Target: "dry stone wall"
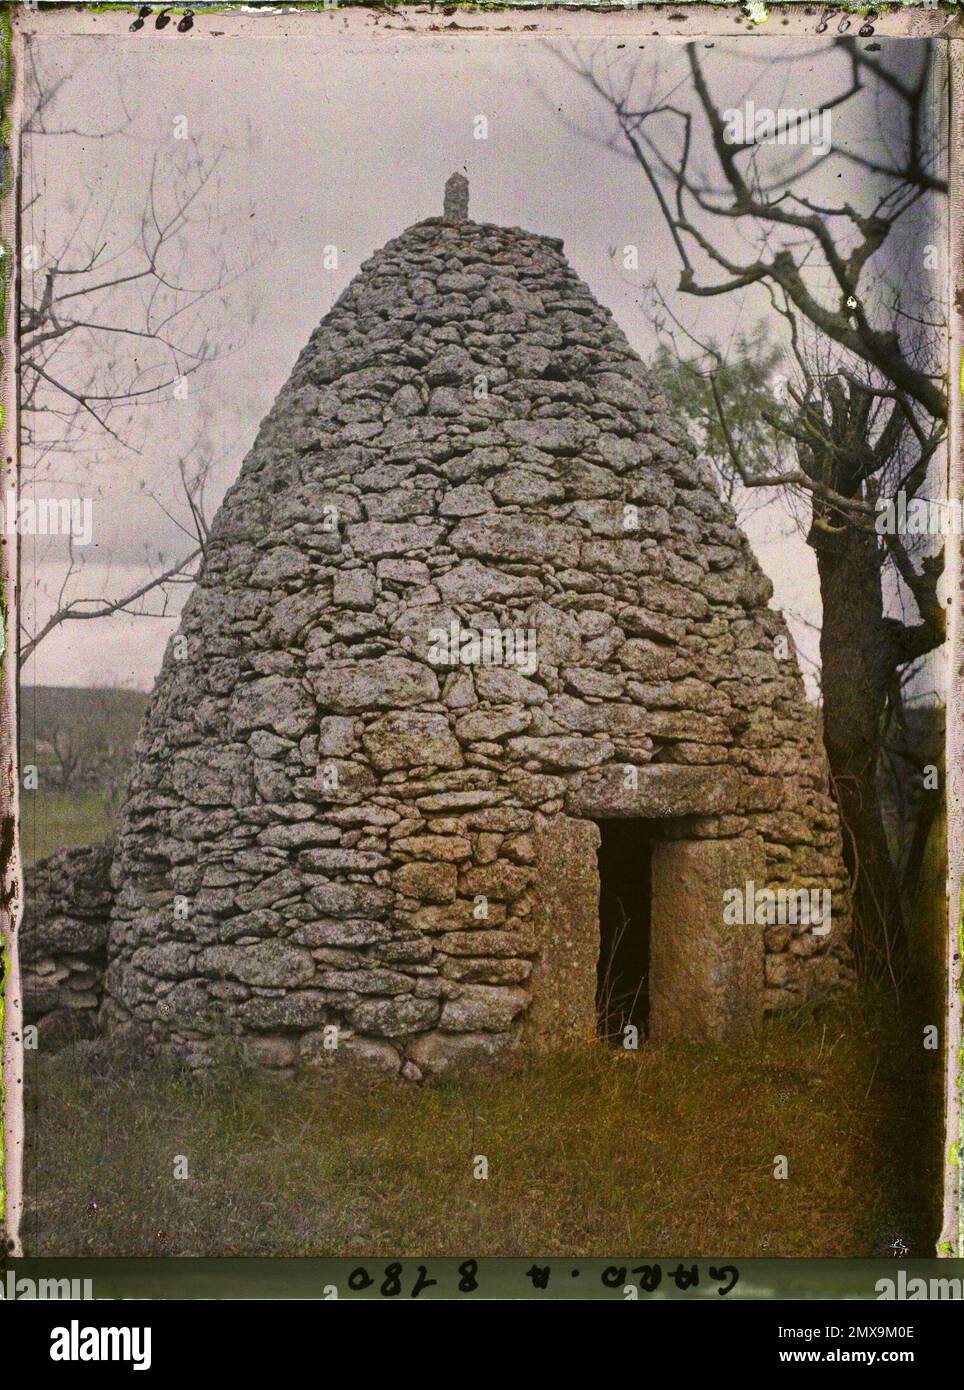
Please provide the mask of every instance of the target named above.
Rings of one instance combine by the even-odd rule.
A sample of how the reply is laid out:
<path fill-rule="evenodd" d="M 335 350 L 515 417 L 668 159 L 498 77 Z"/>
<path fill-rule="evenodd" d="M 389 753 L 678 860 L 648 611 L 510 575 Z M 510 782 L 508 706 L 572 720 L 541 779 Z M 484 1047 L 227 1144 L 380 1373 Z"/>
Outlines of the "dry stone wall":
<path fill-rule="evenodd" d="M 112 848 L 109 844 L 61 850 L 25 870 L 25 908 L 20 933 L 24 1022 L 37 1028 L 39 1044 L 47 1051 L 71 1041 L 95 1036 L 102 998 L 108 925 L 113 898 L 110 880 Z"/>
<path fill-rule="evenodd" d="M 667 830 L 690 839 L 749 837 L 763 844 L 768 883 L 832 889 L 836 924 L 825 936 L 794 925 L 766 929 L 765 1005 L 776 1008 L 847 977 L 846 889 L 820 737 L 793 660 L 776 656 L 786 631 L 748 544 L 618 326 L 567 264 L 559 240 L 467 220 L 460 190 L 449 188 L 448 216 L 417 223 L 371 258 L 309 340 L 221 508 L 198 583 L 167 652 L 138 743 L 118 837 L 104 1021 L 111 1028 L 135 1024 L 201 1062 L 221 1034 L 242 1034 L 263 1064 L 285 1070 L 353 1056 L 414 1078 L 458 1058 L 499 1056 L 566 1014 L 533 1006 L 540 894 L 559 866 L 541 859 L 537 848 L 559 816 L 667 815 Z"/>

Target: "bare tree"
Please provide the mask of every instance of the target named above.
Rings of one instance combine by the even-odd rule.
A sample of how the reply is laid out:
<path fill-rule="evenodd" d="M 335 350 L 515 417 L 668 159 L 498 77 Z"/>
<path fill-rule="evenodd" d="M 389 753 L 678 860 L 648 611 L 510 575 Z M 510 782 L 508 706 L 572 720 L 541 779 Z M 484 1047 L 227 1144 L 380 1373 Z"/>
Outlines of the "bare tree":
<path fill-rule="evenodd" d="M 857 957 L 867 974 L 886 968 L 895 979 L 904 969 L 905 933 L 898 877 L 887 842 L 877 788 L 884 727 L 901 699 L 902 675 L 945 640 L 945 612 L 936 592 L 944 558 L 919 541 L 879 530 L 875 523 L 881 498 L 928 496 L 945 436 L 947 413 L 939 305 L 914 294 L 915 277 L 892 263 L 897 231 L 908 224 L 925 230 L 932 203 L 947 191 L 927 119 L 934 90 L 929 48 L 910 73 L 848 37 L 830 45 L 840 82 L 819 104 L 820 113 L 875 111 L 877 139 L 865 150 L 857 140 L 815 154 L 800 149 L 813 110 L 777 110 L 766 130 L 742 130 L 713 94 L 711 63 L 697 43 L 687 45 L 688 79 L 664 97 L 658 72 L 612 58 L 611 50 L 560 55 L 608 106 L 616 126 L 611 143 L 636 164 L 668 230 L 679 262 L 678 293 L 702 299 L 748 292 L 764 293 L 783 328 L 791 375 L 781 401 L 761 391 L 758 417 L 785 446 L 761 457 L 760 434 L 734 427 L 724 357 L 713 344 L 702 344 L 701 364 L 720 451 L 719 464 L 747 489 L 776 489 L 796 506 L 805 501 L 807 539 L 815 554 L 824 614 L 820 640 L 824 735 L 854 889 Z M 863 206 L 854 205 L 853 180 L 832 180 L 848 163 L 863 170 Z"/>
<path fill-rule="evenodd" d="M 34 48 L 28 54 L 32 106 L 23 126 L 28 180 L 22 211 L 25 247 L 20 310 L 21 415 L 24 468 L 28 483 L 61 485 L 65 457 L 92 479 L 108 458 L 141 467 L 149 457 L 154 481 L 143 489 L 184 540 L 180 556 L 144 550 L 148 577 L 119 597 L 91 591 L 84 581 L 84 557 L 68 539 L 68 560 L 50 614 L 36 631 L 22 636 L 21 663 L 63 622 L 108 617 L 119 612 L 154 617 L 166 613 L 178 585 L 192 581 L 208 535 L 204 494 L 216 456 L 201 432 L 171 465 L 156 458 L 162 412 L 187 397 L 190 379 L 234 348 L 218 334 L 230 311 L 229 294 L 254 261 L 251 254 L 236 254 L 238 210 L 223 205 L 218 173 L 224 149 L 208 155 L 201 140 L 184 131 L 151 160 L 139 207 L 105 178 L 75 202 L 69 193 L 55 218 L 49 218 L 36 171 L 52 150 L 71 140 L 103 141 L 105 162 L 123 163 L 136 144 L 122 94 L 120 118 L 111 126 L 91 131 L 58 120 L 60 102 L 72 78 L 49 80 L 37 67 Z"/>

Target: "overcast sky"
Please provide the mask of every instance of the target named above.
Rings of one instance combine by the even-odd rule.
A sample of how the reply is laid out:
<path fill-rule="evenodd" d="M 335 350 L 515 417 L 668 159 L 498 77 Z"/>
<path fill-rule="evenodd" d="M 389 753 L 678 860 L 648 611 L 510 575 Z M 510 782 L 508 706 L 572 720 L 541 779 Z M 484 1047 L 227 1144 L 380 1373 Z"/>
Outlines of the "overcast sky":
<path fill-rule="evenodd" d="M 106 39 L 44 39 L 35 46 L 42 87 L 57 90 L 47 122 L 67 133 L 33 138 L 25 149 L 25 244 L 53 245 L 95 233 L 119 252 L 132 237 L 154 166 L 162 199 L 188 147 L 174 132 L 188 130 L 208 159 L 220 155 L 216 177 L 197 206 L 198 230 L 184 252 L 183 274 L 198 284 L 252 264 L 199 312 L 227 351 L 190 381 L 189 398 L 147 407 L 121 434 L 135 449 L 105 436 L 81 455 L 54 450 L 45 458 L 39 492 L 79 493 L 94 499 L 94 541 L 68 594 L 117 596 L 144 580 L 151 565 L 178 558 L 186 549 L 176 467 L 178 456 L 206 446 L 217 458 L 208 500 L 214 504 L 235 476 L 258 426 L 313 328 L 370 253 L 414 221 L 440 213 L 444 180 L 456 168 L 470 177 L 472 217 L 563 237 L 570 261 L 645 358 L 655 344 L 642 307 L 644 288 L 653 276 L 689 328 L 728 343 L 766 312 L 758 291 L 701 302 L 675 294 L 679 262 L 638 166 L 604 145 L 615 131 L 607 109 L 538 37 L 454 39 L 396 36 L 391 39 L 200 39 L 141 52 Z M 29 683 L 151 687 L 177 611 L 163 618 L 116 617 L 96 623 L 67 623 L 43 642 L 24 674 Z M 745 44 L 727 39 L 705 56 L 721 104 L 813 106 L 840 84 L 842 69 L 822 63 L 813 40 Z M 750 540 L 776 588 L 776 601 L 802 616 L 796 637 L 813 656 L 820 611 L 813 556 L 777 502 L 748 521 Z M 43 623 L 62 584 L 66 555 L 59 541 L 24 544 L 24 595 L 33 628 Z M 611 44 L 613 64 L 637 63 L 645 88 L 681 100 L 689 79 L 682 46 L 655 39 L 632 54 Z M 834 140 L 868 148 L 886 143 L 886 121 L 866 103 L 835 124 Z M 847 197 L 861 203 L 867 176 L 847 165 Z M 622 269 L 622 247 L 640 246 L 640 269 L 632 274 Z M 338 246 L 338 269 L 323 268 L 323 247 Z M 479 114 L 488 121 L 488 139 L 474 139 Z M 843 187 L 834 169 L 833 196 Z"/>

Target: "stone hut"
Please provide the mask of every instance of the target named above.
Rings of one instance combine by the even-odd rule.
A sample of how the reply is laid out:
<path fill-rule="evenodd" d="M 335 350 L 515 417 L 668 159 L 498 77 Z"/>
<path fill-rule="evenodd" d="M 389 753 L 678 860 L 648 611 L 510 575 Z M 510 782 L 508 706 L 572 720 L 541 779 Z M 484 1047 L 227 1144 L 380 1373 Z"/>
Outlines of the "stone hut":
<path fill-rule="evenodd" d="M 603 1031 L 620 1038 L 726 1037 L 753 1027 L 764 1011 L 802 1002 L 848 977 L 846 876 L 816 716 L 807 704 L 783 620 L 745 538 L 621 330 L 567 263 L 559 239 L 468 219 L 468 183 L 457 174 L 447 183 L 444 213 L 412 226 L 369 259 L 309 339 L 218 513 L 199 579 L 168 649 L 140 734 L 116 843 L 102 1025 L 135 1025 L 201 1063 L 222 1037 L 240 1035 L 263 1065 L 285 1071 L 355 1057 L 415 1079 L 458 1060 L 564 1046 Z"/>

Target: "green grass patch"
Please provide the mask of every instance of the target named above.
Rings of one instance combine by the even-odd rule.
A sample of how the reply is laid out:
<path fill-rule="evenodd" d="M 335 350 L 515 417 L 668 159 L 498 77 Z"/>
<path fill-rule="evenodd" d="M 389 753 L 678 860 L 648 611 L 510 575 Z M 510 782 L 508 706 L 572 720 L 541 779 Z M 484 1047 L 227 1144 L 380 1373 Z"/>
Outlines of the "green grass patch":
<path fill-rule="evenodd" d="M 21 801 L 20 841 L 24 864 L 29 865 L 59 849 L 104 842 L 113 831 L 114 815 L 107 792 L 102 790 L 76 791 L 37 791 L 23 791 Z"/>
<path fill-rule="evenodd" d="M 771 1022 L 750 1046 L 645 1046 L 634 1055 L 602 1045 L 422 1086 L 329 1069 L 287 1082 L 270 1081 L 232 1065 L 202 1078 L 163 1060 L 119 1054 L 104 1040 L 49 1057 L 28 1054 L 25 1246 L 29 1255 L 647 1255 L 863 1257 L 893 1253 L 929 1256 L 938 1229 L 940 1057 L 922 1050 L 919 1019 L 854 998 L 810 1016 Z M 488 1180 L 472 1177 L 475 1155 L 489 1159 Z M 788 1159 L 789 1177 L 774 1179 L 774 1159 Z M 187 1159 L 188 1178 L 174 1177 L 178 1155 Z"/>

